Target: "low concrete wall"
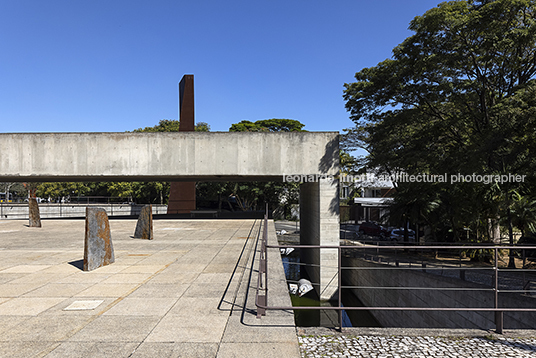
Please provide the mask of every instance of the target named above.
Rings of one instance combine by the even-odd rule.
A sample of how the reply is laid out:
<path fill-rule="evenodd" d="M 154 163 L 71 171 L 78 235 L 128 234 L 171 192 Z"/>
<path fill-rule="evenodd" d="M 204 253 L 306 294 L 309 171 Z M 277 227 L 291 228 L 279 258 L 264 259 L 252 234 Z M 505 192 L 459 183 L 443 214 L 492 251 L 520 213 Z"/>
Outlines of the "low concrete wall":
<path fill-rule="evenodd" d="M 108 216 L 138 215 L 144 205 L 114 204 L 108 204 L 104 203 L 100 204 L 48 203 L 39 203 L 40 217 L 43 218 L 82 217 L 86 216 L 86 207 L 101 207 L 105 209 Z M 28 219 L 29 211 L 27 203 L 0 203 L 0 220 L 11 219 Z M 167 205 L 158 205 L 152 204 L 153 215 L 166 214 L 167 210 Z"/>
<path fill-rule="evenodd" d="M 396 268 L 390 265 L 377 263 L 359 258 L 351 258 L 343 257 L 342 267 L 354 267 L 363 269 L 344 269 L 342 275 L 343 285 L 350 286 L 383 287 L 461 288 L 484 289 L 489 291 L 445 290 L 415 290 L 397 289 L 393 290 L 368 288 L 362 289 L 343 289 L 352 291 L 366 306 L 407 307 L 471 307 L 494 308 L 494 292 L 488 290 L 492 287 L 416 270 Z M 488 312 L 460 311 L 456 312 L 436 311 L 379 311 L 371 310 L 371 312 L 384 327 L 429 328 L 462 328 L 495 329 L 494 312 Z M 504 329 L 533 329 L 536 318 L 536 312 L 520 312 L 514 313 L 504 312 Z M 536 308 L 536 299 L 516 293 L 499 293 L 499 307 L 518 308 Z"/>

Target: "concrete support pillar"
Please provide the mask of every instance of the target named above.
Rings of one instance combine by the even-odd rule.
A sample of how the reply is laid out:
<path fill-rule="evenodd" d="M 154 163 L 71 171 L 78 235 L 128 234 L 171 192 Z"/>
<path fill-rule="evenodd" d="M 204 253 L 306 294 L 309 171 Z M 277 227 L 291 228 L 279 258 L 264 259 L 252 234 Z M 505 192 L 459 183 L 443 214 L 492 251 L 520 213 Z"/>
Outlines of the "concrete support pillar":
<path fill-rule="evenodd" d="M 339 223 L 339 193 L 337 180 L 321 179 L 317 182 L 302 183 L 300 187 L 300 241 L 302 245 L 339 245 L 340 228 Z M 337 270 L 338 262 L 338 254 L 337 249 L 301 249 L 301 261 L 314 266 L 305 266 L 312 283 L 320 283 L 314 286 L 322 300 L 332 299 L 337 290 L 338 278 Z"/>

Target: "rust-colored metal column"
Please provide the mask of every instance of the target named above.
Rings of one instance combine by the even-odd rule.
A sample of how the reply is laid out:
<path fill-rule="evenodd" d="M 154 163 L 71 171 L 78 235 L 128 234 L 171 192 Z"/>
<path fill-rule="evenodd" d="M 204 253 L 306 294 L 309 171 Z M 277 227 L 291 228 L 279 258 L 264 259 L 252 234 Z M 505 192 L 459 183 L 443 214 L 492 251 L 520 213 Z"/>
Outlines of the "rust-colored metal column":
<path fill-rule="evenodd" d="M 191 131 L 195 131 L 194 112 L 194 75 L 184 75 L 179 84 L 179 115 L 180 125 L 179 130 L 180 132 Z M 175 214 L 190 213 L 191 211 L 196 209 L 196 191 L 195 182 L 171 182 L 170 193 L 167 214 Z"/>

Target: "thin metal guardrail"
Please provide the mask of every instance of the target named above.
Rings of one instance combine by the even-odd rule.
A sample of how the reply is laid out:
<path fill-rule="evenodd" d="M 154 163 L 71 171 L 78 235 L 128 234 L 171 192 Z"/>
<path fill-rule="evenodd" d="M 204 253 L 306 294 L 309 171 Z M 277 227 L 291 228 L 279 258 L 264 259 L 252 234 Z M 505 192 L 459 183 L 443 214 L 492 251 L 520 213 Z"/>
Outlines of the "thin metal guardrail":
<path fill-rule="evenodd" d="M 342 310 L 369 310 L 392 311 L 447 311 L 495 312 L 495 318 L 496 332 L 502 335 L 504 327 L 503 312 L 536 312 L 536 308 L 521 308 L 499 307 L 499 292 L 532 292 L 532 290 L 499 290 L 499 272 L 521 271 L 504 268 L 499 270 L 499 250 L 523 250 L 523 262 L 525 262 L 525 250 L 536 250 L 536 246 L 515 246 L 465 245 L 461 246 L 451 245 L 435 245 L 431 246 L 421 245 L 387 245 L 383 246 L 369 245 L 353 246 L 319 245 L 267 245 L 267 227 L 268 217 L 266 213 L 264 220 L 264 226 L 259 264 L 258 282 L 255 303 L 257 307 L 257 318 L 266 315 L 266 310 L 338 310 L 339 327 L 342 331 Z M 494 259 L 493 266 L 487 267 L 478 267 L 477 270 L 492 270 L 494 278 L 493 288 L 487 289 L 473 289 L 473 290 L 494 291 L 494 307 L 390 307 L 372 306 L 362 307 L 342 306 L 342 288 L 372 288 L 363 286 L 343 286 L 341 271 L 349 267 L 342 267 L 342 251 L 346 249 L 353 249 L 364 250 L 368 249 L 381 250 L 391 249 L 400 250 L 409 250 L 413 249 L 424 250 L 458 249 L 462 250 L 471 249 L 486 249 L 494 251 Z M 290 248 L 288 247 L 304 249 L 338 249 L 338 264 L 337 268 L 338 284 L 338 307 L 303 306 L 268 306 L 267 248 Z M 442 288 L 397 287 L 396 289 L 421 289 L 441 290 Z M 435 270 L 423 264 L 423 267 L 414 269 L 421 270 Z M 391 287 L 373 287 L 377 289 L 395 289 Z M 373 269 L 371 268 L 351 267 L 348 269 Z M 389 269 L 408 269 L 400 267 L 392 267 Z M 471 290 L 467 288 L 460 288 L 460 290 Z M 535 270 L 523 270 L 523 272 Z M 462 268 L 451 268 L 458 270 Z M 454 288 L 444 288 L 452 290 Z"/>

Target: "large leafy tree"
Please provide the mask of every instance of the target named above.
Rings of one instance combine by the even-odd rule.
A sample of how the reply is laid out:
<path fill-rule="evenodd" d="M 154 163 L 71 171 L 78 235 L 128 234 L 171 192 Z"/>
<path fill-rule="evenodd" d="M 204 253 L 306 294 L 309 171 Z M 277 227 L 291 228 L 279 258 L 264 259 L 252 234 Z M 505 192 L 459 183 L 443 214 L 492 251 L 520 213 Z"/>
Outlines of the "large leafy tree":
<path fill-rule="evenodd" d="M 364 69 L 355 74 L 356 82 L 345 84 L 344 96 L 346 107 L 357 126 L 347 133 L 351 145 L 368 149 L 367 166 L 381 169 L 388 173 L 429 174 L 465 175 L 530 174 L 534 170 L 536 86 L 536 3 L 529 0 L 515 0 L 475 1 L 469 0 L 442 3 L 413 20 L 408 28 L 415 33 L 393 50 L 393 56 L 373 67 Z M 408 210 L 426 221 L 435 220 L 434 224 L 447 223 L 457 240 L 457 233 L 464 227 L 472 227 L 474 232 L 481 232 L 483 240 L 487 230 L 477 227 L 488 218 L 496 219 L 504 200 L 512 195 L 496 195 L 497 185 L 479 183 L 406 183 L 398 182 L 397 205 L 407 204 Z M 515 190 L 523 194 L 534 194 L 531 180 L 521 183 L 503 182 L 497 186 L 500 193 L 510 193 Z M 428 209 L 415 210 L 410 203 L 416 203 Z"/>

